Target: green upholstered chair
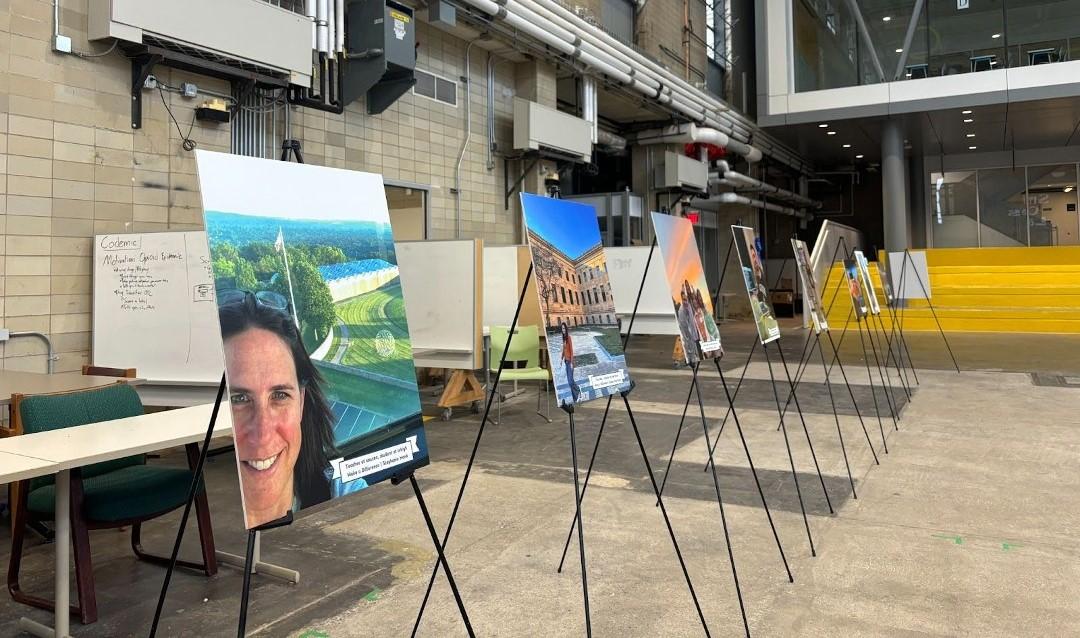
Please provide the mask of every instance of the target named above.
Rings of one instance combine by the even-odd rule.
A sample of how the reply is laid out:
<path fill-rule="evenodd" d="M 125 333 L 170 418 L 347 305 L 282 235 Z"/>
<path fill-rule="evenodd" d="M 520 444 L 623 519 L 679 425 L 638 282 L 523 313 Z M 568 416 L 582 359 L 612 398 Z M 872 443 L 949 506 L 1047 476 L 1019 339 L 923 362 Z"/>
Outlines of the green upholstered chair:
<path fill-rule="evenodd" d="M 547 398 L 547 415 L 540 412 L 540 392 L 537 396 L 537 413 L 550 424 L 550 371 L 540 365 L 540 344 L 538 328 L 534 325 L 517 327 L 511 339 L 508 326 L 492 326 L 490 330 L 491 350 L 490 373 L 495 374 L 505 351 L 506 353 L 506 364 L 501 373 L 500 382 L 513 381 L 542 381 Z M 501 420 L 502 397 L 498 396 L 497 416 L 496 423 Z"/>
<path fill-rule="evenodd" d="M 148 465 L 144 454 L 93 464 L 72 470 L 70 474 L 71 513 L 71 533 L 74 550 L 78 603 L 70 609 L 85 625 L 97 620 L 97 609 L 89 542 L 89 530 L 117 528 L 131 525 L 131 544 L 135 554 L 140 560 L 167 565 L 168 558 L 148 554 L 142 550 L 140 536 L 142 523 L 186 504 L 199 449 L 194 443 L 187 446 L 188 468 Z M 90 390 L 42 395 L 14 395 L 12 405 L 25 434 L 143 415 L 143 407 L 134 387 L 121 382 Z M 48 476 L 20 482 L 20 494 L 13 516 L 12 546 L 7 581 L 9 591 L 16 602 L 53 610 L 53 601 L 23 593 L 18 581 L 27 524 L 36 521 L 48 521 L 54 518 L 55 494 L 54 477 Z M 214 575 L 217 570 L 210 516 L 204 485 L 200 487 L 194 502 L 202 550 L 202 564 L 178 560 L 179 565 Z"/>

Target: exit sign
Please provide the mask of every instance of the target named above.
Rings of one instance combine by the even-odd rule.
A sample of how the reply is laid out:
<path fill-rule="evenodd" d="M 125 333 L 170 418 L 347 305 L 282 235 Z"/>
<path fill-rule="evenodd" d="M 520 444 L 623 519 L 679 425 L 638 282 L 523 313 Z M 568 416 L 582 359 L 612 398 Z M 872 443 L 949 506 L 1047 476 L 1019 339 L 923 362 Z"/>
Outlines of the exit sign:
<path fill-rule="evenodd" d="M 693 225 L 698 225 L 700 220 L 700 213 L 697 211 L 691 211 L 686 213 L 686 218 L 690 220 Z"/>

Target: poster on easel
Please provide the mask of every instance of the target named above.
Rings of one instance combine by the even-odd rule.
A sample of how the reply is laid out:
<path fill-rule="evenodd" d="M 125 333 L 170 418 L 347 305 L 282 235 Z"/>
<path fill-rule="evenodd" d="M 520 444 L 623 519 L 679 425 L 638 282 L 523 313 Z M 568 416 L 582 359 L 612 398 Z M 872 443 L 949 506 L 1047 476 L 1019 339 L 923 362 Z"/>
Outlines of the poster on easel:
<path fill-rule="evenodd" d="M 712 301 L 694 234 L 692 223 L 689 219 L 652 211 L 651 215 L 661 259 L 674 306 L 683 347 L 683 355 L 687 364 L 693 364 L 705 359 L 717 358 L 723 354 L 718 327 L 715 322 Z"/>
<path fill-rule="evenodd" d="M 595 207 L 565 200 L 523 193 L 521 203 L 543 320 L 553 380 L 559 405 L 565 407 L 627 391 L 631 383 L 619 329 Z"/>
<path fill-rule="evenodd" d="M 246 527 L 250 529 L 397 476 L 404 476 L 429 462 L 403 296 L 383 183 L 380 175 L 199 151 L 196 156 L 215 288 Z"/>
<path fill-rule="evenodd" d="M 880 307 L 873 284 L 870 273 L 869 264 L 864 254 L 856 249 L 853 253 L 858 268 L 859 274 L 863 281 L 863 290 L 864 296 L 869 305 L 870 312 L 875 315 L 880 315 Z"/>
<path fill-rule="evenodd" d="M 821 295 L 816 283 L 806 242 L 793 238 L 791 241 L 797 266 L 803 285 L 805 303 L 816 334 L 829 330 L 826 316 L 823 310 Z"/>
<path fill-rule="evenodd" d="M 780 329 L 770 302 L 766 284 L 762 258 L 758 250 L 755 230 L 750 227 L 732 225 L 734 244 L 739 257 L 744 283 L 761 343 L 765 344 L 780 338 Z"/>
<path fill-rule="evenodd" d="M 843 259 L 845 277 L 847 282 L 849 295 L 852 301 L 856 319 L 860 321 L 866 317 L 868 313 L 868 309 L 863 288 L 861 275 L 857 264 L 854 259 Z"/>
<path fill-rule="evenodd" d="M 888 252 L 882 253 L 881 261 L 877 265 L 878 273 L 882 284 L 883 294 L 888 306 L 894 306 L 894 296 L 892 280 L 891 279 Z"/>

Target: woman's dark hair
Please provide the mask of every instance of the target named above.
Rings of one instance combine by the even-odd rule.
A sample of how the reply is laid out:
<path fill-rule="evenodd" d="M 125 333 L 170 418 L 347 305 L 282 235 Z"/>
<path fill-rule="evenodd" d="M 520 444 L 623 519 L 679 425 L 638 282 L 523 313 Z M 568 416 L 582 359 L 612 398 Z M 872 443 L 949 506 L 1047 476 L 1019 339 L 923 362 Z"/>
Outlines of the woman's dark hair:
<path fill-rule="evenodd" d="M 325 472 L 329 467 L 329 455 L 337 456 L 332 433 L 333 416 L 322 389 L 323 378 L 307 353 L 291 316 L 284 312 L 257 303 L 254 295 L 248 294 L 243 302 L 225 305 L 218 308 L 223 341 L 250 328 L 259 328 L 274 333 L 287 345 L 292 356 L 299 385 L 304 391 L 304 402 L 301 420 L 301 447 L 294 473 L 294 494 L 299 500 L 302 509 L 326 501 L 331 497 L 330 482 Z"/>

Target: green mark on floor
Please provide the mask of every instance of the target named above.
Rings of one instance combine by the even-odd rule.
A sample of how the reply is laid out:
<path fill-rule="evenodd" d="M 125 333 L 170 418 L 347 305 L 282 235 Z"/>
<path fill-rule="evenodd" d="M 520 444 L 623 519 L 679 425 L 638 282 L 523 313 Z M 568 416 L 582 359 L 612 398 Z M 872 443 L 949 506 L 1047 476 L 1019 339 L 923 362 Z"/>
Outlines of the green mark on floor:
<path fill-rule="evenodd" d="M 1016 543 L 1002 542 L 1002 550 L 1007 552 L 1023 546 L 1020 544 Z"/>
<path fill-rule="evenodd" d="M 378 600 L 381 590 L 377 588 L 375 588 L 365 595 L 363 599 L 369 602 L 374 602 Z"/>
<path fill-rule="evenodd" d="M 961 536 L 957 535 L 939 534 L 934 534 L 933 537 L 938 538 L 951 540 L 957 545 L 963 544 L 963 540 Z"/>
<path fill-rule="evenodd" d="M 309 629 L 304 632 L 297 637 L 299 638 L 329 638 L 329 634 L 321 630 Z"/>

